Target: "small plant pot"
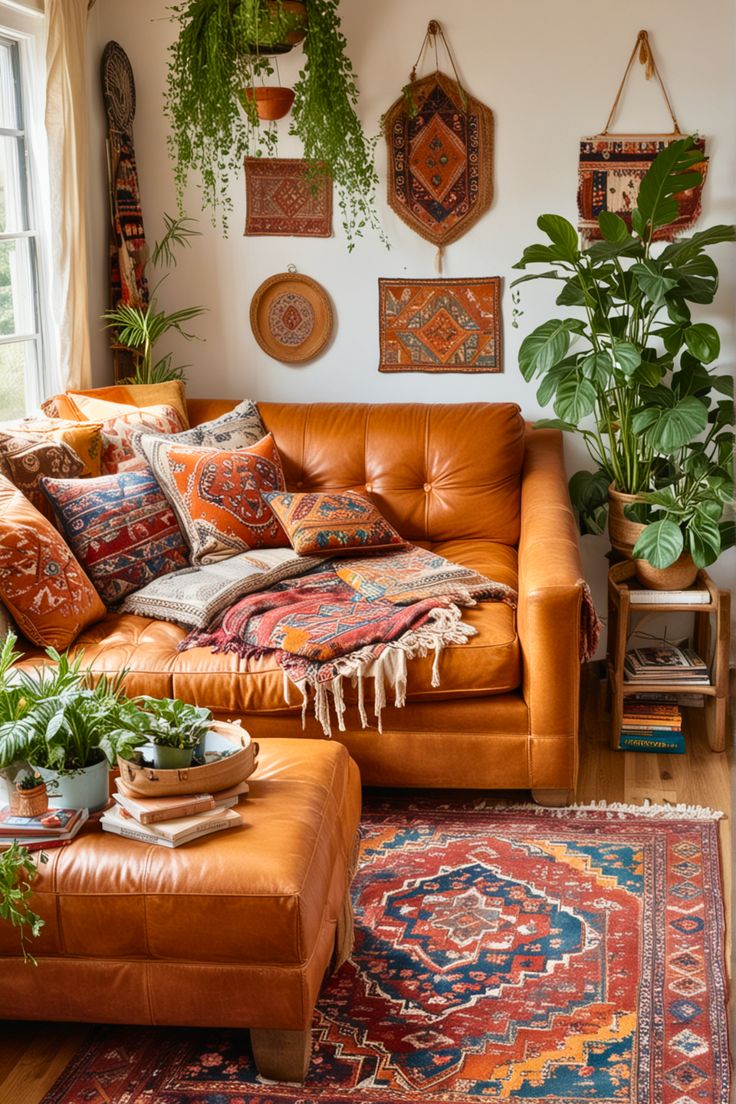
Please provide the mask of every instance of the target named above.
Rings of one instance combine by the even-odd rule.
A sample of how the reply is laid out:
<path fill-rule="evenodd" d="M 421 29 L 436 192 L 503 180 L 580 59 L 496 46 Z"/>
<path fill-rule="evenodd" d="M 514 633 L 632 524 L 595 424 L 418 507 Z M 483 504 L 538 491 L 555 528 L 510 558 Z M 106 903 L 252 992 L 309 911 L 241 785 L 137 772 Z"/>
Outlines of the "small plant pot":
<path fill-rule="evenodd" d="M 104 808 L 109 800 L 109 768 L 107 760 L 103 757 L 101 761 L 90 766 L 67 773 L 36 766 L 32 768 L 42 777 L 46 785 L 50 806 L 58 808 L 76 809 L 85 808 L 94 811 Z"/>
<path fill-rule="evenodd" d="M 655 568 L 647 561 L 643 559 L 635 559 L 635 570 L 637 579 L 643 586 L 657 590 L 677 590 L 686 589 L 694 582 L 698 572 L 698 568 L 689 553 L 683 553 L 674 563 L 665 568 Z"/>
<path fill-rule="evenodd" d="M 628 519 L 624 513 L 624 506 L 642 502 L 641 498 L 637 495 L 619 492 L 612 483 L 608 490 L 608 529 L 611 546 L 629 558 L 637 541 L 645 525 Z"/>
<path fill-rule="evenodd" d="M 32 789 L 22 789 L 17 783 L 13 810 L 15 815 L 27 817 L 37 817 L 48 811 L 49 801 L 46 784 L 42 781 Z"/>
<path fill-rule="evenodd" d="M 153 744 L 147 751 L 153 761 L 154 766 L 162 770 L 174 770 L 186 768 L 191 765 L 194 749 L 190 748 L 186 749 L 177 748 Z"/>
<path fill-rule="evenodd" d="M 246 47 L 247 52 L 255 56 L 282 55 L 289 52 L 293 47 L 304 39 L 307 30 L 308 18 L 306 0 L 281 0 L 281 6 L 283 11 L 293 17 L 295 25 L 293 29 L 287 33 L 283 41 L 269 45 L 262 43 L 249 43 Z M 273 10 L 275 15 L 277 6 L 274 0 L 263 0 L 262 6 L 267 21 L 269 10 Z"/>
<path fill-rule="evenodd" d="M 294 92 L 291 88 L 276 86 L 259 86 L 244 88 L 243 95 L 245 101 L 254 101 L 259 118 L 265 121 L 273 121 L 284 117 L 290 110 L 294 100 Z"/>

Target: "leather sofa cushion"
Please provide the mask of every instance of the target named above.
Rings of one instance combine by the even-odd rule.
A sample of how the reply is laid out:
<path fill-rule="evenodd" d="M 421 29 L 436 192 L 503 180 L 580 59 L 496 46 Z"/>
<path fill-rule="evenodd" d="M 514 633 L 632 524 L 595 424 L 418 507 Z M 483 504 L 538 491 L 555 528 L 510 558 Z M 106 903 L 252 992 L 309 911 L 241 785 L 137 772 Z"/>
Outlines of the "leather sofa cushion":
<path fill-rule="evenodd" d="M 283 673 L 270 656 L 245 661 L 233 654 L 214 654 L 208 647 L 179 652 L 175 649 L 187 632 L 173 623 L 156 621 L 130 614 L 111 614 L 82 633 L 74 646 L 84 650 L 86 663 L 96 671 L 111 673 L 126 668 L 129 673 L 126 685 L 129 693 L 179 697 L 223 715 L 281 712 L 286 708 Z M 431 686 L 432 656 L 409 662 L 407 698 L 423 700 L 497 694 L 514 689 L 520 685 L 520 653 L 514 610 L 504 602 L 482 602 L 464 612 L 465 620 L 479 631 L 464 645 L 449 645 L 443 652 L 440 664 L 440 687 Z M 490 541 L 451 541 L 424 546 L 510 586 L 517 588 L 517 554 L 513 548 Z M 290 700 L 292 711 L 299 712 L 302 703 L 298 691 L 291 687 Z M 346 701 L 355 702 L 355 692 L 346 684 Z M 373 689 L 370 682 L 366 688 L 369 700 Z"/>
<path fill-rule="evenodd" d="M 324 915 L 336 870 L 348 871 L 360 814 L 359 772 L 339 742 L 307 742 L 275 738 L 262 747 L 248 797 L 237 807 L 244 825 L 173 849 L 147 845 L 98 831 L 84 832 L 71 847 L 51 851 L 34 884 L 34 906 L 47 921 L 33 949 L 36 954 L 119 959 L 135 958 L 217 963 L 306 965 L 323 928 L 331 919 Z M 18 956 L 18 931 L 7 924 L 0 925 L 0 954 Z"/>

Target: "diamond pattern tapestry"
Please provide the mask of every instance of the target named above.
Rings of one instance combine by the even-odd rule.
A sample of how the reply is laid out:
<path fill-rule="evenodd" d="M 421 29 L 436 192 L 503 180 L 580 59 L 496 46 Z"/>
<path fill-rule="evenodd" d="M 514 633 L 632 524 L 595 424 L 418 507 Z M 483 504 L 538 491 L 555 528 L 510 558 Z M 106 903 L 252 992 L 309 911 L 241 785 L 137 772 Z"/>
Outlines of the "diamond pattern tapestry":
<path fill-rule="evenodd" d="M 245 236 L 283 236 L 330 237 L 332 233 L 332 178 L 325 172 L 314 172 L 307 160 L 272 158 L 245 158 L 246 197 L 247 204 Z"/>
<path fill-rule="evenodd" d="M 388 202 L 397 215 L 422 237 L 439 246 L 445 246 L 464 235 L 489 207 L 493 196 L 493 114 L 489 108 L 466 93 L 456 81 L 438 71 L 411 84 L 408 97 L 402 94 L 385 116 L 384 131 L 388 145 Z"/>
<path fill-rule="evenodd" d="M 437 372 L 498 372 L 503 371 L 500 324 L 500 277 L 486 277 L 474 279 L 379 279 L 380 372 L 414 371 Z"/>

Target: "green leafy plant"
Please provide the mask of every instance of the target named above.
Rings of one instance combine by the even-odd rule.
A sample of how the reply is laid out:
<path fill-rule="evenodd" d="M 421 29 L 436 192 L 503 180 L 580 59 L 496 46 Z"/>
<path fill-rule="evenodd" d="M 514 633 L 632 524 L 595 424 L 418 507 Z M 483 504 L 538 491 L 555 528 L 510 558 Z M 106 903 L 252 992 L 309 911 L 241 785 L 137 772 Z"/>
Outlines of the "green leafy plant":
<path fill-rule="evenodd" d="M 30 791 L 41 785 L 43 781 L 40 775 L 36 772 L 32 772 L 24 775 L 17 783 L 17 788 L 22 791 Z"/>
<path fill-rule="evenodd" d="M 249 100 L 244 91 L 274 72 L 265 52 L 294 26 L 293 18 L 279 0 L 185 0 L 171 8 L 179 33 L 171 49 L 166 107 L 172 128 L 170 145 L 180 199 L 191 171 L 198 170 L 202 180 L 204 204 L 212 208 L 214 221 L 220 214 L 225 231 L 232 204 L 229 192 L 230 179 L 240 171 L 245 154 L 274 153 L 278 134 L 274 126 L 261 126 L 253 99 Z M 304 44 L 305 64 L 294 87 L 295 95 L 290 132 L 302 140 L 305 156 L 317 172 L 328 170 L 338 187 L 340 211 L 350 250 L 368 226 L 381 233 L 374 205 L 377 176 L 373 161 L 372 142 L 366 139 L 356 112 L 358 88 L 339 19 L 338 0 L 306 0 L 308 23 Z"/>
<path fill-rule="evenodd" d="M 136 734 L 137 743 L 153 743 L 161 746 L 182 749 L 195 748 L 212 724 L 212 712 L 208 709 L 192 705 L 177 699 L 158 699 L 147 696 L 141 696 L 125 704 L 119 715 L 119 719 L 125 731 Z"/>
<path fill-rule="evenodd" d="M 537 427 L 550 426 L 581 435 L 597 470 L 576 473 L 569 484 L 573 501 L 589 531 L 601 526 L 609 484 L 628 494 L 643 494 L 642 506 L 627 507 L 628 515 L 659 527 L 642 535 L 638 551 L 657 567 L 674 561 L 676 544 L 670 525 L 676 525 L 699 567 L 713 562 L 733 541 L 733 528 L 721 519 L 732 488 L 730 465 L 733 446 L 733 381 L 713 368 L 720 352 L 720 338 L 713 325 L 692 320 L 691 305 L 711 304 L 718 286 L 718 269 L 706 250 L 718 243 L 736 241 L 736 226 L 718 225 L 659 247 L 654 243 L 654 232 L 677 218 L 677 194 L 700 183 L 696 166 L 703 156 L 690 137 L 673 142 L 657 156 L 641 183 L 631 229 L 616 215 L 605 211 L 598 218 L 602 239 L 581 249 L 576 229 L 560 215 L 541 215 L 537 223 L 550 242 L 528 246 L 515 268 L 544 264 L 545 271 L 519 277 L 513 287 L 531 279 L 553 280 L 560 284 L 557 305 L 581 310 L 582 315 L 547 320 L 523 340 L 518 357 L 525 380 L 540 379 L 537 397 L 541 405 L 552 403 L 557 418 L 538 420 Z"/>
<path fill-rule="evenodd" d="M 154 362 L 154 346 L 167 333 L 172 330 L 189 340 L 196 336 L 184 329 L 184 324 L 206 312 L 202 306 L 189 307 L 170 312 L 159 309 L 156 293 L 169 273 L 165 273 L 153 288 L 147 306 L 139 306 L 122 302 L 102 315 L 108 328 L 113 330 L 119 344 L 130 350 L 133 356 L 134 373 L 126 382 L 144 384 L 156 383 L 184 378 L 184 366 L 172 366 L 172 354 L 168 353 Z M 176 266 L 176 247 L 190 247 L 192 237 L 201 236 L 193 227 L 194 220 L 185 216 L 174 218 L 164 213 L 165 232 L 151 252 L 150 263 L 154 268 L 164 265 L 168 268 Z"/>
<path fill-rule="evenodd" d="M 0 919 L 7 921 L 19 929 L 21 948 L 26 964 L 38 965 L 35 959 L 29 952 L 27 945 L 27 936 L 38 937 L 44 922 L 30 907 L 30 900 L 32 893 L 31 884 L 38 871 L 32 856 L 27 849 L 14 843 L 0 854 Z M 41 852 L 39 861 L 46 862 L 46 856 Z"/>

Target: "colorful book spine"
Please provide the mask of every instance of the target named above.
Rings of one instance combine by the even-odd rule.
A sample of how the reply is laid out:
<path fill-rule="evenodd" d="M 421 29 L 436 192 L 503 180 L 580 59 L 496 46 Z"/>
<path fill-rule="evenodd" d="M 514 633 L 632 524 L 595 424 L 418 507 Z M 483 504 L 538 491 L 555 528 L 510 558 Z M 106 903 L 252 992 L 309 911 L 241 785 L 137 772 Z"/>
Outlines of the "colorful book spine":
<path fill-rule="evenodd" d="M 685 739 L 683 733 L 657 729 L 656 730 L 636 732 L 622 731 L 620 737 L 619 746 L 621 750 L 640 751 L 646 751 L 650 752 L 659 751 L 671 754 L 681 754 L 685 752 Z"/>

